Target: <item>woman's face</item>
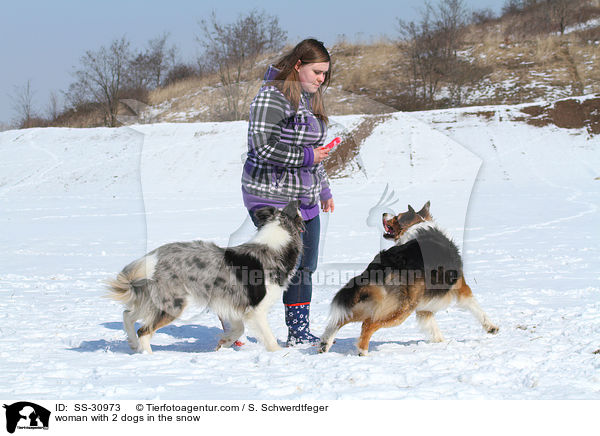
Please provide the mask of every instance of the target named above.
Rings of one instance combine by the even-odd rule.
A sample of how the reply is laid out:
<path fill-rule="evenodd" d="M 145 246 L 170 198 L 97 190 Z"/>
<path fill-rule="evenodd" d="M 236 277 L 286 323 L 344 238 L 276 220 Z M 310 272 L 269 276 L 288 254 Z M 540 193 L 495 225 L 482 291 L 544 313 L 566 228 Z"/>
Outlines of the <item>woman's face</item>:
<path fill-rule="evenodd" d="M 304 91 L 311 93 L 315 93 L 325 80 L 325 75 L 329 69 L 329 62 L 315 63 L 307 63 L 303 64 L 299 60 L 295 67 L 298 72 L 300 82 Z"/>

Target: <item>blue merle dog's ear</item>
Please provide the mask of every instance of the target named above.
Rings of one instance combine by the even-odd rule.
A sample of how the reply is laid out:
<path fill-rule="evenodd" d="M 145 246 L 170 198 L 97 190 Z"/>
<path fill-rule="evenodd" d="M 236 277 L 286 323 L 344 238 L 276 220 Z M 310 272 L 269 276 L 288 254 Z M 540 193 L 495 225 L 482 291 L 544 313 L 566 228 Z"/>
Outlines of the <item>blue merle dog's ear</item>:
<path fill-rule="evenodd" d="M 298 213 L 299 201 L 295 200 L 296 201 L 290 201 L 283 210 L 282 212 L 287 216 L 292 219 L 297 217 Z"/>
<path fill-rule="evenodd" d="M 260 226 L 266 222 L 276 214 L 277 210 L 275 207 L 270 206 L 266 206 L 258 209 L 254 211 L 254 215 Z"/>

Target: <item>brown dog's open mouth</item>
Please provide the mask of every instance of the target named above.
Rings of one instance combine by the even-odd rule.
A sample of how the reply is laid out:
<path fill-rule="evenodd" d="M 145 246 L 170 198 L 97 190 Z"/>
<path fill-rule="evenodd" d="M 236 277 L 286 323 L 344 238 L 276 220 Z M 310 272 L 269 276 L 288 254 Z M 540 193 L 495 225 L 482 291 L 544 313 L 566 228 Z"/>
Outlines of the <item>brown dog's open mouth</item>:
<path fill-rule="evenodd" d="M 393 228 L 387 224 L 386 220 L 384 219 L 383 218 L 383 222 L 384 232 L 383 237 L 386 239 L 394 239 L 396 235 L 396 234 Z"/>

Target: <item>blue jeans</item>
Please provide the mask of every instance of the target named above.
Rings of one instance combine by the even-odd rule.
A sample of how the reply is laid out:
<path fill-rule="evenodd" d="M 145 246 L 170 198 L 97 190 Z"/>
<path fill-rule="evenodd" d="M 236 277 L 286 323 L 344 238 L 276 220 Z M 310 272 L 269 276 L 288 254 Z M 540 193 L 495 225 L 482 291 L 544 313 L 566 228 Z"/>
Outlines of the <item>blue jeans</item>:
<path fill-rule="evenodd" d="M 318 251 L 320 235 L 320 218 L 318 214 L 316 217 L 305 222 L 305 231 L 301 233 L 303 245 L 303 251 L 297 262 L 297 270 L 295 275 L 291 278 L 287 289 L 283 294 L 283 302 L 285 306 L 310 304 L 312 296 L 312 276 L 317 267 L 318 259 Z M 249 211 L 250 216 L 256 226 L 255 218 L 253 212 Z"/>

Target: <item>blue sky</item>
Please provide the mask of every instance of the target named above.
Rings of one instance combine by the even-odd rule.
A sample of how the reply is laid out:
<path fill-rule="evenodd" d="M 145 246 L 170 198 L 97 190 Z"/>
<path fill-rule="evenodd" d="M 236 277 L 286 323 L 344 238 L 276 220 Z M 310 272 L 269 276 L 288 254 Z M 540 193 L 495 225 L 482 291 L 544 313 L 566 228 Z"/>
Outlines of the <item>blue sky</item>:
<path fill-rule="evenodd" d="M 33 103 L 38 112 L 45 112 L 51 90 L 59 94 L 72 82 L 71 74 L 86 50 L 95 50 L 124 35 L 131 41 L 133 48 L 141 48 L 150 40 L 165 32 L 170 33 L 170 42 L 178 46 L 181 61 L 191 61 L 198 55 L 198 45 L 195 39 L 200 32 L 198 21 L 207 17 L 214 9 L 220 22 L 229 22 L 253 9 L 263 10 L 279 18 L 280 26 L 288 32 L 289 41 L 293 43 L 309 36 L 316 37 L 329 45 L 335 42 L 339 35 L 344 34 L 350 39 L 368 40 L 381 35 L 396 37 L 398 18 L 408 21 L 418 19 L 423 0 L 378 0 L 357 2 L 337 0 L 264 1 L 246 0 L 198 1 L 186 0 L 109 0 L 95 1 L 73 0 L 8 0 L 0 3 L 0 45 L 3 66 L 0 70 L 0 122 L 10 122 L 15 116 L 9 95 L 14 95 L 16 87 L 23 87 L 29 79 L 34 93 Z M 505 0 L 463 0 L 469 9 L 489 8 L 499 13 Z"/>

